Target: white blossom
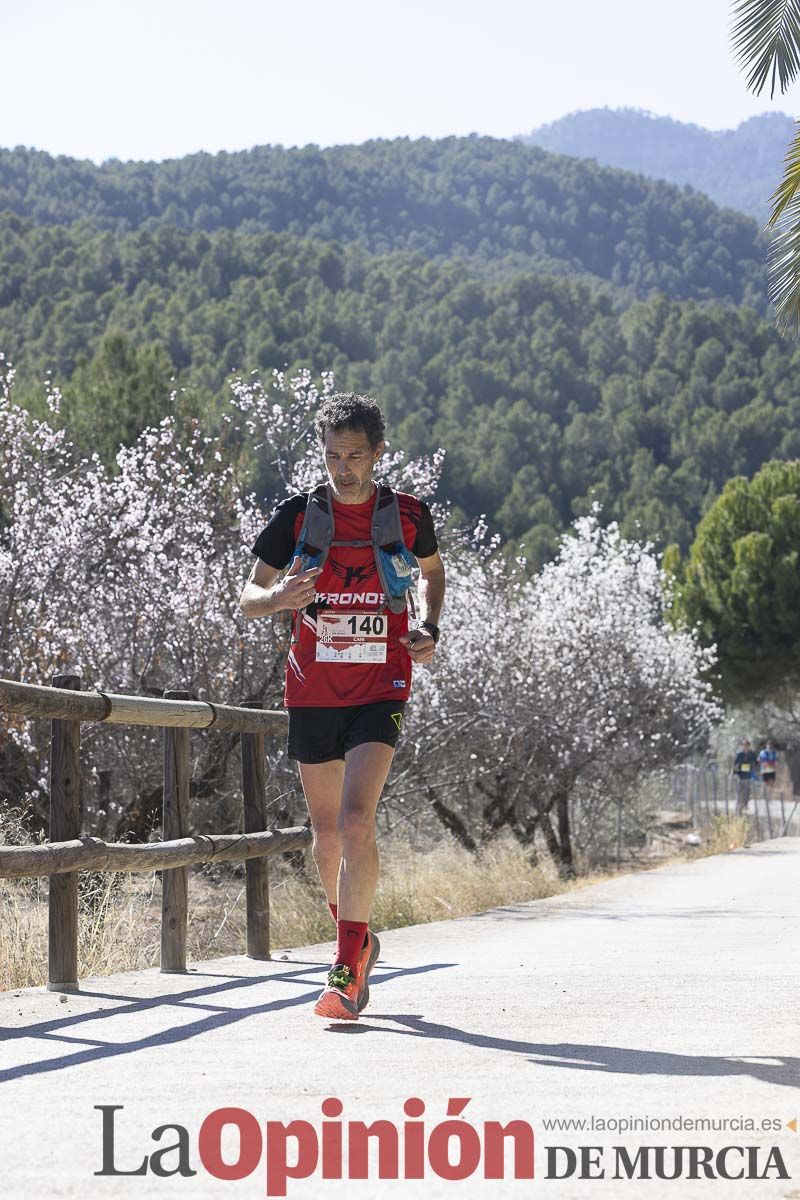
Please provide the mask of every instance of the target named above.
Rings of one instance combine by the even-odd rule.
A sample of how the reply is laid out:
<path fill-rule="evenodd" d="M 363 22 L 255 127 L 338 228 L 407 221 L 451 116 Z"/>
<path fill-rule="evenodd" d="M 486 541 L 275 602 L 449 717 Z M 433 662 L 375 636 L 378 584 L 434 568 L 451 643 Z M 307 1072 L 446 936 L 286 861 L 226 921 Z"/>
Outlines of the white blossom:
<path fill-rule="evenodd" d="M 196 423 L 183 430 L 171 414 L 117 454 L 115 471 L 107 471 L 96 455 L 79 462 L 64 430 L 36 418 L 12 402 L 13 367 L 0 354 L 0 675 L 45 684 L 56 673 L 79 670 L 85 688 L 153 695 L 175 685 L 217 702 L 237 703 L 248 697 L 279 705 L 289 627 L 283 615 L 246 622 L 237 602 L 253 560 L 250 550 L 280 495 L 259 498 L 242 479 L 229 443 L 237 435 L 267 460 L 286 491 L 303 490 L 325 477 L 312 423 L 318 404 L 334 391 L 333 374 L 260 377 L 237 378 L 220 437 L 208 437 Z M 432 668 L 415 670 L 414 698 L 391 789 L 410 779 L 453 795 L 468 808 L 491 780 L 491 796 L 504 797 L 521 819 L 552 804 L 554 794 L 583 780 L 612 780 L 669 761 L 701 741 L 719 714 L 709 680 L 716 654 L 699 646 L 696 630 L 678 631 L 664 618 L 670 591 L 652 547 L 623 539 L 616 525 L 601 526 L 599 508 L 576 522 L 554 561 L 529 580 L 522 557 L 508 563 L 484 516 L 462 533 L 449 529 L 447 508 L 434 500 L 445 452 L 414 460 L 389 445 L 377 472 L 392 485 L 431 501 L 449 576 L 442 635 Z M 158 732 L 86 726 L 83 737 L 106 764 L 137 794 L 159 782 Z M 47 724 L 4 716 L 0 748 L 14 746 L 27 765 L 26 790 L 46 789 Z M 236 780 L 215 772 L 222 742 L 207 738 L 199 771 L 213 777 L 209 804 L 237 803 Z M 59 414 L 59 393 L 47 383 L 48 411 Z"/>

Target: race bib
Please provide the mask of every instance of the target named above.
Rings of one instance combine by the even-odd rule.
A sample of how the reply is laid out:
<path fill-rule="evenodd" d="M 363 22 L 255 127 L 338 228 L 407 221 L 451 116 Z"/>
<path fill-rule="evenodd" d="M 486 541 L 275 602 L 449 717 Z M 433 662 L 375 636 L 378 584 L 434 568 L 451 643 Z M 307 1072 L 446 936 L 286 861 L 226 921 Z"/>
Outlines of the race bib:
<path fill-rule="evenodd" d="M 385 663 L 387 659 L 387 639 L 388 619 L 385 613 L 343 613 L 318 610 L 316 617 L 317 632 L 316 661 L 336 663 Z"/>

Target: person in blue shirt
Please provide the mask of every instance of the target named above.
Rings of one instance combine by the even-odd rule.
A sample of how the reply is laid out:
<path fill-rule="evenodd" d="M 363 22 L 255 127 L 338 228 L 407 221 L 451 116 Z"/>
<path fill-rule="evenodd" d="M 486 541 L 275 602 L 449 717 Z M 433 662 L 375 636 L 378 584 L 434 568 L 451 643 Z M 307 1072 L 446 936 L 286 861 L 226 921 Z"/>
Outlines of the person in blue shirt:
<path fill-rule="evenodd" d="M 761 779 L 766 786 L 771 786 L 775 783 L 777 762 L 777 753 L 772 740 L 768 740 L 765 748 L 760 751 L 758 755 L 758 759 Z"/>
<path fill-rule="evenodd" d="M 737 781 L 737 814 L 744 812 L 749 802 L 752 779 L 758 779 L 759 767 L 758 760 L 749 740 L 744 738 L 741 749 L 736 754 L 733 767 L 733 774 Z"/>

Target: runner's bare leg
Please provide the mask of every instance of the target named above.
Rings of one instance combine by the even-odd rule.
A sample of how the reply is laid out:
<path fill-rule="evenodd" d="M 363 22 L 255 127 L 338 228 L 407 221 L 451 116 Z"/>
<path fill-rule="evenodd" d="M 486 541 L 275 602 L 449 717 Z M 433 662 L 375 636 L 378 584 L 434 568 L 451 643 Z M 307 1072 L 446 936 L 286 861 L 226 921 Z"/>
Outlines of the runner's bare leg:
<path fill-rule="evenodd" d="M 313 831 L 312 853 L 328 902 L 337 902 L 337 883 L 342 855 L 342 842 L 339 827 L 339 817 L 345 773 L 345 764 L 342 758 L 318 764 L 298 764 Z"/>
<path fill-rule="evenodd" d="M 382 743 L 368 742 L 355 747 L 346 754 L 339 825 L 342 849 L 342 858 L 338 882 L 338 914 L 341 919 L 368 922 L 378 879 L 379 857 L 375 833 L 375 818 L 378 802 L 392 762 L 394 747 Z"/>

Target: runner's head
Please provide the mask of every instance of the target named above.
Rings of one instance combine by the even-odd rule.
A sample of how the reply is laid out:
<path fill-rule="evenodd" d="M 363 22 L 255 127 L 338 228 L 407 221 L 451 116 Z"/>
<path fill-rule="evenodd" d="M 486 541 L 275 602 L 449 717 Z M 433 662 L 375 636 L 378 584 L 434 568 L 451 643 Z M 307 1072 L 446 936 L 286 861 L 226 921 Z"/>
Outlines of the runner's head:
<path fill-rule="evenodd" d="M 315 428 L 322 447 L 325 465 L 332 491 L 336 499 L 344 503 L 361 503 L 372 495 L 372 477 L 374 469 L 384 450 L 384 419 L 378 404 L 371 397 L 352 393 L 337 393 L 322 403 L 315 417 Z"/>

